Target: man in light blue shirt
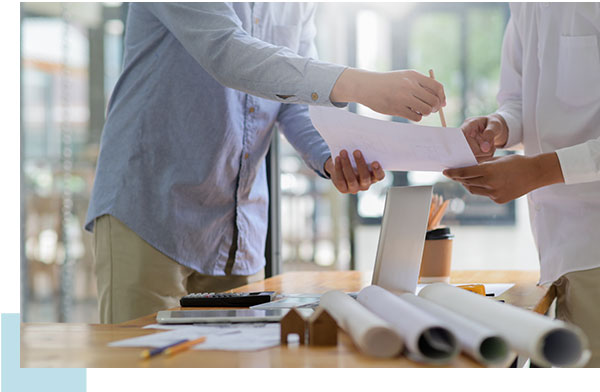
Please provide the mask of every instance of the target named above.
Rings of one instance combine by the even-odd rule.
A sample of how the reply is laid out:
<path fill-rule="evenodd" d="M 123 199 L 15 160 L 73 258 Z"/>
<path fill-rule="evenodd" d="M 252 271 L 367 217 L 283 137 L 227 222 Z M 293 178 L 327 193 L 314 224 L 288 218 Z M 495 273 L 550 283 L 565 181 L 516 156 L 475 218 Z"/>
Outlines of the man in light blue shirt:
<path fill-rule="evenodd" d="M 275 122 L 306 163 L 319 175 L 330 179 L 341 192 L 356 192 L 383 178 L 383 172 L 376 162 L 369 168 L 357 153 L 358 171 L 353 171 L 346 153 L 332 161 L 328 147 L 311 124 L 306 104 L 334 106 L 334 102 L 360 102 L 378 111 L 418 120 L 446 103 L 441 85 L 411 70 L 383 74 L 357 70 L 316 60 L 312 3 L 131 3 L 125 39 L 124 69 L 112 93 L 100 148 L 95 181 L 85 227 L 93 231 L 101 322 L 119 322 L 178 305 L 178 299 L 189 292 L 223 291 L 248 282 L 248 277 L 263 271 L 267 220 L 268 192 L 264 165 Z"/>

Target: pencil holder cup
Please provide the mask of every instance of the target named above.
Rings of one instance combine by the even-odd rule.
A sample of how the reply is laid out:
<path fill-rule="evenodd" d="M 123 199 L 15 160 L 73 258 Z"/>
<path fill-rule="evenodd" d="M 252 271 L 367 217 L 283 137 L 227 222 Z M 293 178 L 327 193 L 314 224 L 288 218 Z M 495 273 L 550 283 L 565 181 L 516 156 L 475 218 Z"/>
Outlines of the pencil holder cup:
<path fill-rule="evenodd" d="M 425 242 L 421 264 L 419 278 L 419 283 L 425 283 L 442 282 L 449 283 L 450 278 L 452 251 L 452 242 L 453 236 L 448 227 L 427 231 Z"/>

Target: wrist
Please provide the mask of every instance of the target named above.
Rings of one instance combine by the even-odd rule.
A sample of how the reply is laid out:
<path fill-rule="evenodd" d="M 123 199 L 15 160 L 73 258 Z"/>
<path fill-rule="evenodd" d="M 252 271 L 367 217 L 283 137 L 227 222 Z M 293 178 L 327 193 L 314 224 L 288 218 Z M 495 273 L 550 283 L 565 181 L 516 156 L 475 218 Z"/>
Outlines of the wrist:
<path fill-rule="evenodd" d="M 361 70 L 349 67 L 342 72 L 334 85 L 330 94 L 330 98 L 331 102 L 359 102 L 358 93 L 361 91 L 360 84 L 363 78 L 363 75 L 366 71 Z"/>
<path fill-rule="evenodd" d="M 560 183 L 565 183 L 557 153 L 553 152 L 551 153 L 545 153 L 534 156 L 530 158 L 532 163 L 533 169 L 534 180 L 537 184 L 536 189 L 545 186 Z"/>
<path fill-rule="evenodd" d="M 333 167 L 333 163 L 331 155 L 325 162 L 323 165 L 323 173 L 330 178 L 331 178 L 332 173 L 334 168 Z"/>

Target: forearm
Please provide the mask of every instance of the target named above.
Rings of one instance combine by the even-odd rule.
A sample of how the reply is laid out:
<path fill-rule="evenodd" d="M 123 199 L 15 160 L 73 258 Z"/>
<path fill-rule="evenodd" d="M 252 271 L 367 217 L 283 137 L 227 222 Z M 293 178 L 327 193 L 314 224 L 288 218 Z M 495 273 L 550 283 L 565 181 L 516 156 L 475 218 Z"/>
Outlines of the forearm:
<path fill-rule="evenodd" d="M 358 96 L 361 89 L 364 77 L 370 72 L 353 68 L 348 68 L 343 71 L 337 80 L 330 94 L 330 100 L 333 102 L 361 102 Z"/>
<path fill-rule="evenodd" d="M 181 44 L 192 57 L 216 80 L 223 85 L 260 97 L 286 103 L 306 103 L 332 106 L 329 96 L 333 86 L 345 66 L 326 63 L 298 55 L 286 47 L 274 45 L 251 36 L 242 28 L 241 23 L 232 8 L 224 3 L 144 3 L 144 5 Z"/>
<path fill-rule="evenodd" d="M 312 124 L 308 112 L 307 107 L 303 105 L 296 105 L 286 104 L 281 107 L 277 119 L 280 126 L 280 130 L 285 136 L 288 141 L 301 156 L 305 163 L 320 176 L 324 177 L 328 177 L 328 173 L 324 172 L 324 166 L 326 161 L 331 155 L 329 148 L 326 143 Z"/>
<path fill-rule="evenodd" d="M 542 187 L 559 183 L 564 183 L 563 175 L 558 155 L 554 152 L 549 153 L 545 153 L 530 157 L 529 160 L 533 175 L 533 189 L 541 188 Z"/>

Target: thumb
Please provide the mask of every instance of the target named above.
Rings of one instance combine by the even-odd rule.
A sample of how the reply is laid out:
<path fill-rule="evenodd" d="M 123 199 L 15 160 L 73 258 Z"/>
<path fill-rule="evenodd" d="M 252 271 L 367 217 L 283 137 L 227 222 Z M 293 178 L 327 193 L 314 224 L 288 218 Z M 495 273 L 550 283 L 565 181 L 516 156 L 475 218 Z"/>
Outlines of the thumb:
<path fill-rule="evenodd" d="M 493 148 L 495 144 L 494 145 L 495 133 L 490 128 L 486 128 L 483 132 L 480 137 L 481 138 L 479 142 L 480 146 L 482 152 L 490 152 Z"/>

